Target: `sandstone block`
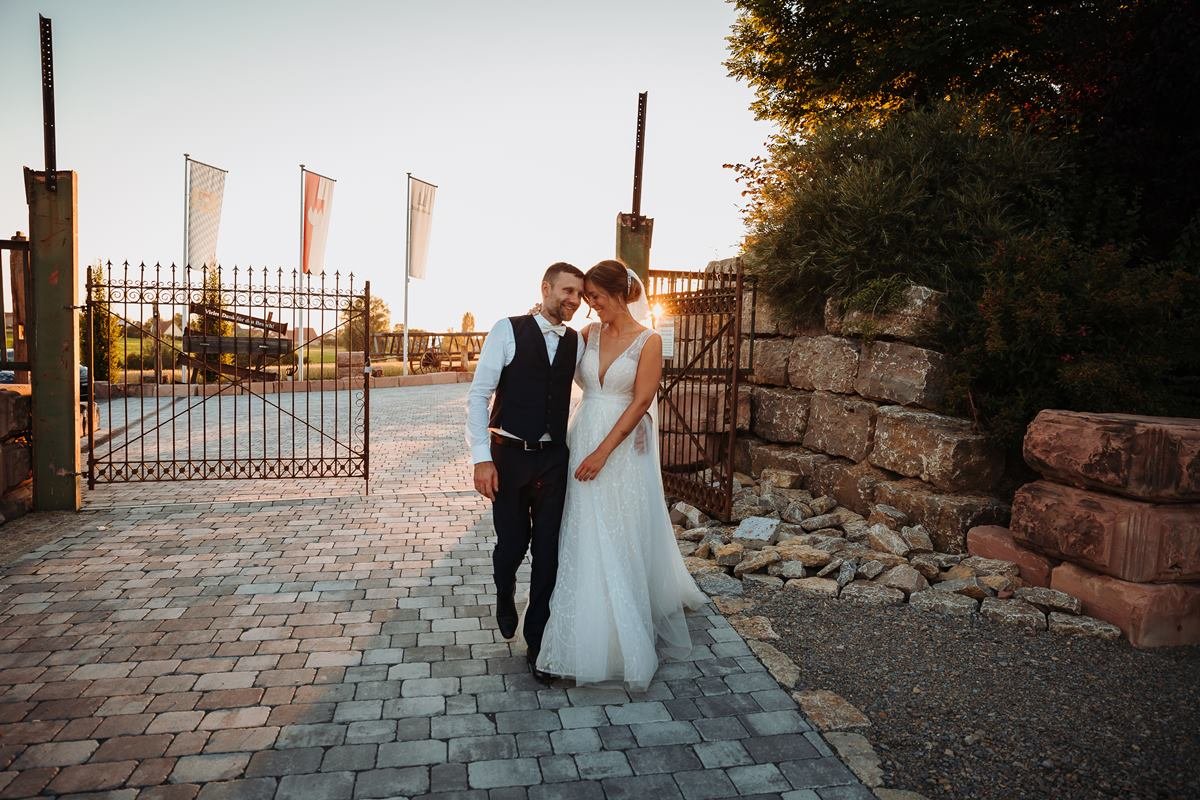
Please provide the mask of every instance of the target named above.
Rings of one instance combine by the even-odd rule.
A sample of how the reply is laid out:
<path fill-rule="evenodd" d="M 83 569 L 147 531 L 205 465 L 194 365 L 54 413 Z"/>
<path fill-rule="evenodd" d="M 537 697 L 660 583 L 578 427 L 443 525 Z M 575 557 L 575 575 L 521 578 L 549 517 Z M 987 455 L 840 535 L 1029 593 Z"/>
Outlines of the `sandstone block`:
<path fill-rule="evenodd" d="M 881 524 L 872 525 L 868 532 L 868 544 L 875 550 L 894 554 L 901 557 L 907 556 L 911 548 L 902 536 L 898 533 Z"/>
<path fill-rule="evenodd" d="M 730 543 L 719 545 L 713 551 L 714 558 L 719 566 L 735 566 L 741 562 L 745 553 L 745 547 L 741 544 L 737 542 L 730 542 Z"/>
<path fill-rule="evenodd" d="M 812 487 L 817 491 L 831 495 L 837 503 L 863 515 L 869 514 L 874 503 L 877 488 L 880 484 L 894 480 L 894 476 L 876 468 L 866 462 L 856 464 L 840 459 L 831 459 L 818 467 Z"/>
<path fill-rule="evenodd" d="M 978 610 L 978 601 L 967 595 L 935 591 L 921 591 L 909 596 L 909 603 L 913 608 L 923 611 L 931 611 L 952 616 L 969 616 Z"/>
<path fill-rule="evenodd" d="M 788 315 L 774 306 L 765 292 L 760 291 L 753 294 L 754 303 L 745 302 L 742 311 L 742 332 L 748 334 L 752 332 L 757 336 L 792 335 L 795 330 L 796 326 Z M 751 297 L 748 293 L 747 300 Z"/>
<path fill-rule="evenodd" d="M 1135 582 L 1200 580 L 1200 504 L 1158 505 L 1040 481 L 1022 486 L 1014 499 L 1011 529 L 1016 539 L 1045 554 L 1078 563 L 1120 579 Z"/>
<path fill-rule="evenodd" d="M 683 560 L 686 567 L 691 575 L 696 576 L 704 574 L 717 573 L 724 575 L 725 573 L 723 568 L 703 558 L 691 557 L 685 557 Z"/>
<path fill-rule="evenodd" d="M 0 437 L 29 430 L 31 426 L 31 396 L 23 392 L 6 389 L 0 389 Z"/>
<path fill-rule="evenodd" d="M 709 595 L 730 595 L 739 596 L 743 594 L 744 590 L 742 582 L 730 576 L 723 572 L 705 572 L 696 576 L 696 582 L 699 589 Z"/>
<path fill-rule="evenodd" d="M 920 554 L 912 557 L 909 562 L 912 567 L 928 580 L 933 580 L 938 577 L 940 571 L 934 559 L 931 554 Z"/>
<path fill-rule="evenodd" d="M 869 402 L 818 391 L 812 395 L 809 419 L 804 445 L 809 449 L 848 458 L 856 462 L 861 461 L 870 453 L 874 437 L 877 406 Z"/>
<path fill-rule="evenodd" d="M 1019 574 L 1019 567 L 1015 563 L 999 559 L 989 559 L 976 556 L 972 556 L 963 560 L 959 566 L 966 567 L 973 571 L 976 576 L 998 576 L 1015 577 Z"/>
<path fill-rule="evenodd" d="M 788 386 L 788 362 L 793 340 L 786 338 L 776 339 L 760 339 L 755 341 L 753 350 L 752 381 L 757 384 L 775 386 Z"/>
<path fill-rule="evenodd" d="M 985 598 L 982 602 L 980 612 L 983 617 L 999 622 L 1039 630 L 1045 630 L 1047 625 L 1046 617 L 1044 613 L 1032 605 L 1021 600 L 1009 599 Z"/>
<path fill-rule="evenodd" d="M 978 525 L 1007 523 L 1009 508 L 996 498 L 977 494 L 942 494 L 926 484 L 913 480 L 904 480 L 879 484 L 876 488 L 876 500 L 899 509 L 916 522 L 923 525 L 929 533 L 937 550 L 946 553 L 960 553 L 965 551 L 967 530 Z"/>
<path fill-rule="evenodd" d="M 753 422 L 752 427 L 754 434 L 768 441 L 784 443 L 799 443 L 803 441 L 809 417 L 809 410 L 811 395 L 793 390 L 756 387 L 752 394 Z"/>
<path fill-rule="evenodd" d="M 908 477 L 917 478 L 943 489 L 954 491 L 991 489 L 1002 475 L 1004 463 L 1002 454 L 966 420 L 895 406 L 885 406 L 878 409 L 874 444 L 870 456 L 870 463 Z"/>
<path fill-rule="evenodd" d="M 664 399 L 669 398 L 669 403 L 664 402 L 660 423 L 661 430 L 667 432 L 723 433 L 726 429 L 726 420 L 728 415 L 726 410 L 727 394 L 725 387 L 697 381 L 681 381 L 674 385 Z"/>
<path fill-rule="evenodd" d="M 1161 502 L 1200 502 L 1200 419 L 1163 418 L 1118 414 L 1101 414 L 1046 410 L 1039 413 L 1027 430 L 1024 442 L 1024 456 L 1029 465 L 1049 479 L 1081 488 L 1096 489 L 1142 500 Z"/>
<path fill-rule="evenodd" d="M 932 409 L 940 407 L 943 401 L 948 377 L 949 361 L 946 356 L 934 351 L 899 343 L 876 341 L 865 349 L 859 368 L 855 388 L 858 394 L 871 399 Z"/>
<path fill-rule="evenodd" d="M 906 597 L 929 588 L 927 580 L 910 565 L 899 565 L 890 569 L 879 581 L 882 585 L 902 591 Z"/>
<path fill-rule="evenodd" d="M 1108 640 L 1112 640 L 1120 638 L 1122 634 L 1121 629 L 1110 623 L 1092 617 L 1079 615 L 1067 614 L 1052 611 L 1048 614 L 1049 624 L 1049 630 L 1056 633 L 1071 635 L 1088 636 Z"/>
<path fill-rule="evenodd" d="M 773 549 L 765 549 L 757 551 L 751 551 L 733 568 L 734 576 L 740 578 L 750 573 L 757 572 L 780 560 L 780 555 L 778 551 Z"/>
<path fill-rule="evenodd" d="M 884 504 L 873 504 L 866 521 L 871 524 L 884 524 L 893 529 L 900 529 L 908 525 L 910 521 L 905 513 L 891 506 Z"/>
<path fill-rule="evenodd" d="M 767 571 L 769 575 L 781 578 L 786 581 L 794 579 L 801 579 L 807 576 L 807 572 L 805 567 L 800 561 L 781 561 L 770 565 Z"/>
<path fill-rule="evenodd" d="M 884 569 L 884 565 L 880 561 L 871 560 L 863 563 L 859 564 L 856 576 L 869 580 L 873 580 L 883 573 Z M 896 589 L 901 587 L 892 587 Z"/>
<path fill-rule="evenodd" d="M 990 588 L 981 583 L 978 578 L 969 578 L 971 579 L 948 580 L 933 584 L 933 590 L 953 594 L 959 594 L 979 600 L 992 596 L 993 592 Z"/>
<path fill-rule="evenodd" d="M 671 512 L 671 520 L 673 524 L 678 524 L 687 529 L 703 527 L 710 523 L 711 519 L 702 511 L 687 503 L 681 501 L 675 504 Z"/>
<path fill-rule="evenodd" d="M 756 585 L 773 590 L 777 590 L 783 588 L 785 582 L 781 578 L 764 574 L 745 574 L 743 578 L 744 583 L 750 585 Z"/>
<path fill-rule="evenodd" d="M 808 690 L 794 693 L 793 698 L 798 702 L 806 717 L 821 731 L 830 731 L 860 729 L 870 727 L 871 722 L 861 711 L 837 694 L 826 690 Z"/>
<path fill-rule="evenodd" d="M 769 644 L 758 640 L 751 639 L 746 643 L 775 679 L 782 685 L 788 688 L 794 687 L 800 677 L 799 668 L 792 660 L 776 648 Z"/>
<path fill-rule="evenodd" d="M 1081 614 L 1082 605 L 1079 599 L 1063 592 L 1045 587 L 1022 587 L 1015 590 L 1015 597 L 1038 607 L 1047 612 L 1063 612 L 1075 615 Z"/>
<path fill-rule="evenodd" d="M 781 489 L 799 489 L 803 488 L 803 476 L 798 473 L 784 470 L 774 469 L 764 469 L 760 475 L 760 481 L 765 486 L 770 486 Z"/>
<path fill-rule="evenodd" d="M 780 520 L 764 517 L 750 517 L 742 521 L 734 532 L 732 539 L 733 543 L 739 544 L 748 549 L 762 549 L 774 540 Z"/>
<path fill-rule="evenodd" d="M 784 561 L 795 562 L 807 567 L 819 568 L 829 563 L 832 557 L 829 552 L 810 545 L 804 544 L 797 540 L 793 540 L 782 543 L 775 548 Z"/>
<path fill-rule="evenodd" d="M 1051 587 L 1080 599 L 1084 614 L 1115 624 L 1135 647 L 1175 646 L 1200 644 L 1200 586 L 1180 584 L 1153 584 L 1133 583 L 1097 573 L 1074 564 L 1062 564 L 1053 570 Z"/>
<path fill-rule="evenodd" d="M 789 447 L 773 444 L 754 442 L 749 445 L 749 455 L 751 474 L 760 476 L 762 469 L 773 468 L 787 470 L 801 475 L 805 485 L 809 485 L 819 466 L 829 460 L 828 456 L 799 447 Z"/>
<path fill-rule="evenodd" d="M 842 588 L 840 598 L 857 604 L 875 606 L 883 606 L 898 605 L 904 603 L 905 597 L 904 593 L 898 589 L 888 587 L 861 580 L 854 580 Z"/>
<path fill-rule="evenodd" d="M 857 341 L 830 336 L 815 337 L 799 337 L 794 340 L 793 350 L 789 358 L 788 378 L 791 385 L 800 389 L 825 391 L 846 394 L 853 393 L 857 374 L 861 346 Z"/>
<path fill-rule="evenodd" d="M 837 597 L 839 590 L 839 586 L 836 580 L 820 577 L 787 580 L 785 589 L 795 591 L 809 595 L 832 597 Z"/>
<path fill-rule="evenodd" d="M 902 527 L 900 531 L 901 535 L 909 546 L 911 554 L 925 554 L 932 553 L 934 549 L 931 537 L 924 527 L 920 525 Z"/>
<path fill-rule="evenodd" d="M 763 616 L 735 616 L 729 620 L 731 626 L 746 639 L 753 639 L 763 641 L 780 639 L 779 635 L 774 631 L 768 619 Z"/>
<path fill-rule="evenodd" d="M 739 385 L 736 403 L 736 413 L 737 415 L 736 424 L 738 432 L 746 432 L 750 431 L 752 424 L 752 399 L 753 387 L 746 385 Z"/>
<path fill-rule="evenodd" d="M 29 445 L 18 441 L 10 441 L 0 444 L 0 491 L 6 491 L 18 485 L 31 477 L 32 465 L 32 453 Z"/>
<path fill-rule="evenodd" d="M 1008 529 L 1000 526 L 978 526 L 969 530 L 967 537 L 967 550 L 973 556 L 1008 561 L 1017 564 L 1022 581 L 1030 586 L 1049 587 L 1051 571 L 1057 562 L 1023 546 L 1016 541 Z"/>
<path fill-rule="evenodd" d="M 911 341 L 921 341 L 939 320 L 944 293 L 926 287 L 913 285 L 906 290 L 898 307 L 885 314 L 876 314 L 854 310 L 843 313 L 837 301 L 831 298 L 826 304 L 824 314 L 826 328 L 830 333 L 852 335 L 872 335 Z"/>

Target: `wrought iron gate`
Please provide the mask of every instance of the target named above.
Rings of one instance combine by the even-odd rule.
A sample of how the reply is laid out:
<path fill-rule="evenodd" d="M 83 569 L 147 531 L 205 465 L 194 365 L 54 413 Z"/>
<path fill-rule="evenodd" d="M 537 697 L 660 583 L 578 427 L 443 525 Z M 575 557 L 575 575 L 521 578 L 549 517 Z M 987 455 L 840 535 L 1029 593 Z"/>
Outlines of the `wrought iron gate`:
<path fill-rule="evenodd" d="M 87 396 L 100 422 L 86 444 L 89 488 L 99 483 L 184 480 L 369 477 L 370 283 L 356 291 L 352 274 L 344 285 L 337 272 L 330 279 L 274 270 L 129 266 L 109 264 L 88 269 L 86 320 Z"/>
<path fill-rule="evenodd" d="M 748 287 L 751 294 L 750 312 L 753 316 L 753 288 L 737 266 L 733 272 L 697 272 L 650 270 L 648 292 L 664 342 L 664 368 L 659 392 L 660 448 L 664 486 L 667 494 L 685 500 L 715 517 L 728 521 L 732 510 L 734 459 L 738 422 L 738 389 L 742 376 L 739 362 L 743 340 L 743 293 Z M 753 321 L 746 329 L 753 331 Z"/>

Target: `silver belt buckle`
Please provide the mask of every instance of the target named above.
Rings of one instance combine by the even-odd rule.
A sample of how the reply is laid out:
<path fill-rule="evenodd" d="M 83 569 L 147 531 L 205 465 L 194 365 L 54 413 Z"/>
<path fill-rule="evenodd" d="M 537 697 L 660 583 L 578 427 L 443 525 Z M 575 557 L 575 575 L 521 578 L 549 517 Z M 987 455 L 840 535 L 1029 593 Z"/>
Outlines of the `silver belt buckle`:
<path fill-rule="evenodd" d="M 542 449 L 540 441 L 538 444 L 538 447 L 531 447 L 527 441 L 523 440 L 522 439 L 523 449 L 526 452 L 534 452 L 539 451 Z"/>

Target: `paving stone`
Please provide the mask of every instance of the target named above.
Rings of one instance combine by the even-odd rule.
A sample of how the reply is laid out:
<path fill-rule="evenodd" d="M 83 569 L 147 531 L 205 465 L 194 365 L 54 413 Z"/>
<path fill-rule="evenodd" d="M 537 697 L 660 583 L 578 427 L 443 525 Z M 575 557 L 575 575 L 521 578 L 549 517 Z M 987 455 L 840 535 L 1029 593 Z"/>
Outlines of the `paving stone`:
<path fill-rule="evenodd" d="M 704 742 L 694 745 L 694 751 L 705 768 L 720 768 L 754 764 L 754 760 L 740 741 L 734 740 Z"/>
<path fill-rule="evenodd" d="M 692 748 L 685 745 L 662 746 L 630 749 L 625 754 L 634 773 L 638 775 L 665 773 L 672 773 L 685 770 L 699 769 L 702 765 Z"/>
<path fill-rule="evenodd" d="M 510 759 L 474 762 L 468 765 L 468 779 L 470 787 L 487 789 L 510 786 L 529 786 L 541 782 L 541 775 L 537 759 L 533 758 Z"/>
<path fill-rule="evenodd" d="M 352 797 L 355 780 L 355 772 L 328 772 L 323 774 L 298 776 L 294 775 L 283 777 L 279 782 L 276 800 L 347 800 Z"/>
<path fill-rule="evenodd" d="M 451 763 L 432 765 L 430 772 L 430 793 L 464 792 L 468 791 L 467 769 L 465 764 Z"/>
<path fill-rule="evenodd" d="M 835 758 L 829 757 L 819 757 L 794 761 L 784 761 L 778 764 L 782 773 L 796 789 L 852 784 L 858 782 L 851 771 Z"/>
<path fill-rule="evenodd" d="M 774 764 L 759 764 L 757 765 L 729 767 L 726 771 L 727 775 L 737 789 L 739 794 L 746 795 L 789 791 L 792 787 L 788 781 Z"/>
<path fill-rule="evenodd" d="M 196 800 L 272 800 L 277 790 L 277 781 L 273 778 L 255 778 L 249 779 L 214 782 L 207 783 L 201 788 Z"/>
<path fill-rule="evenodd" d="M 604 800 L 605 796 L 600 782 L 586 781 L 576 781 L 565 783 L 556 783 L 531 786 L 528 790 L 528 800 Z"/>
<path fill-rule="evenodd" d="M 544 756 L 538 759 L 539 767 L 541 771 L 542 779 L 545 783 L 558 783 L 578 780 L 579 774 L 572 756 L 562 755 Z"/>
<path fill-rule="evenodd" d="M 496 722 L 497 730 L 501 733 L 517 733 L 533 731 L 549 731 L 558 730 L 561 726 L 559 715 L 554 710 L 537 710 L 502 712 L 496 714 Z"/>
<path fill-rule="evenodd" d="M 358 771 L 370 769 L 376 766 L 378 747 L 373 744 L 359 744 L 355 745 L 345 745 L 332 747 L 325 751 L 324 758 L 321 763 L 321 769 L 322 773 L 349 771 Z M 392 764 L 381 766 L 397 766 Z"/>
<path fill-rule="evenodd" d="M 118 788 L 124 784 L 138 764 L 135 760 L 114 762 L 65 766 L 45 789 L 50 793 L 67 794 L 81 792 L 95 792 Z"/>
<path fill-rule="evenodd" d="M 228 780 L 241 776 L 248 764 L 251 755 L 244 753 L 230 753 L 232 754 L 192 755 L 179 758 L 170 777 L 171 783 L 204 783 Z"/>
<path fill-rule="evenodd" d="M 34 768 L 59 767 L 81 764 L 89 759 L 99 746 L 97 742 L 92 740 L 78 741 L 50 742 L 30 746 L 12 765 L 12 770 L 21 771 Z"/>
<path fill-rule="evenodd" d="M 602 747 L 602 743 L 594 728 L 576 728 L 575 729 L 559 730 L 554 731 L 549 734 L 551 745 L 556 754 L 568 754 L 587 753 L 599 751 Z"/>
<path fill-rule="evenodd" d="M 324 756 L 324 749 L 317 747 L 280 750 L 270 750 L 254 753 L 246 769 L 246 777 L 277 776 L 311 773 L 319 770 Z"/>
<path fill-rule="evenodd" d="M 675 775 L 675 780 L 685 800 L 710 800 L 738 795 L 738 791 L 723 770 L 718 769 L 701 770 L 682 772 Z"/>
<path fill-rule="evenodd" d="M 660 722 L 642 723 L 630 725 L 631 730 L 639 746 L 644 747 L 663 745 L 694 743 L 700 741 L 700 736 L 693 724 L 689 722 L 671 721 L 669 722 Z"/>
<path fill-rule="evenodd" d="M 449 740 L 448 745 L 448 757 L 450 761 L 457 762 L 490 761 L 517 758 L 518 750 L 515 737 L 511 735 L 495 735 L 493 736 L 467 737 Z"/>
<path fill-rule="evenodd" d="M 378 759 L 378 767 L 402 767 L 440 763 L 446 761 L 448 751 L 446 742 L 435 740 L 386 743 L 379 746 Z"/>
<path fill-rule="evenodd" d="M 358 773 L 354 788 L 354 798 L 386 798 L 421 795 L 429 790 L 429 771 L 427 767 L 411 767 L 401 769 L 391 768 L 379 769 Z"/>
<path fill-rule="evenodd" d="M 475 736 L 487 736 L 497 733 L 496 723 L 483 714 L 464 714 L 451 716 L 435 717 L 430 719 L 431 737 L 437 739 L 448 739 Z"/>
<path fill-rule="evenodd" d="M 626 776 L 633 775 L 626 753 L 618 751 L 602 751 L 593 753 L 583 753 L 575 756 L 575 761 L 580 777 L 589 780 L 601 780 L 605 778 Z"/>
<path fill-rule="evenodd" d="M 606 707 L 607 715 L 612 724 L 626 724 L 670 721 L 672 716 L 661 702 L 640 702 Z"/>
<path fill-rule="evenodd" d="M 774 711 L 749 714 L 742 716 L 742 721 L 749 732 L 756 736 L 769 736 L 788 733 L 802 733 L 811 729 L 799 713 L 795 711 Z"/>
<path fill-rule="evenodd" d="M 669 800 L 683 797 L 671 776 L 666 774 L 628 776 L 602 780 L 602 786 L 606 800 L 644 800 L 649 797 L 658 800 Z"/>
<path fill-rule="evenodd" d="M 746 739 L 741 742 L 748 752 L 757 763 L 776 763 L 792 760 L 814 758 L 819 755 L 809 742 L 800 734 L 793 733 L 770 736 L 757 736 Z"/>

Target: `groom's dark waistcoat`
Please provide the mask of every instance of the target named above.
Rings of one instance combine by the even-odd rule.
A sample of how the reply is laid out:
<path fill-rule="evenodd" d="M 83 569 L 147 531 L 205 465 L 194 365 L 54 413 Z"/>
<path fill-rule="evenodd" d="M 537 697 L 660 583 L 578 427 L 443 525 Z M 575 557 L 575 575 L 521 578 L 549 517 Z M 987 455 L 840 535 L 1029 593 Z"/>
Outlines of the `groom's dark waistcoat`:
<path fill-rule="evenodd" d="M 568 327 L 558 345 L 553 363 L 548 358 L 544 334 L 533 315 L 510 317 L 516 346 L 513 361 L 503 369 L 496 391 L 490 421 L 491 427 L 498 427 L 529 442 L 536 442 L 547 432 L 554 442 L 565 443 L 572 381 L 575 372 L 578 334 Z"/>

